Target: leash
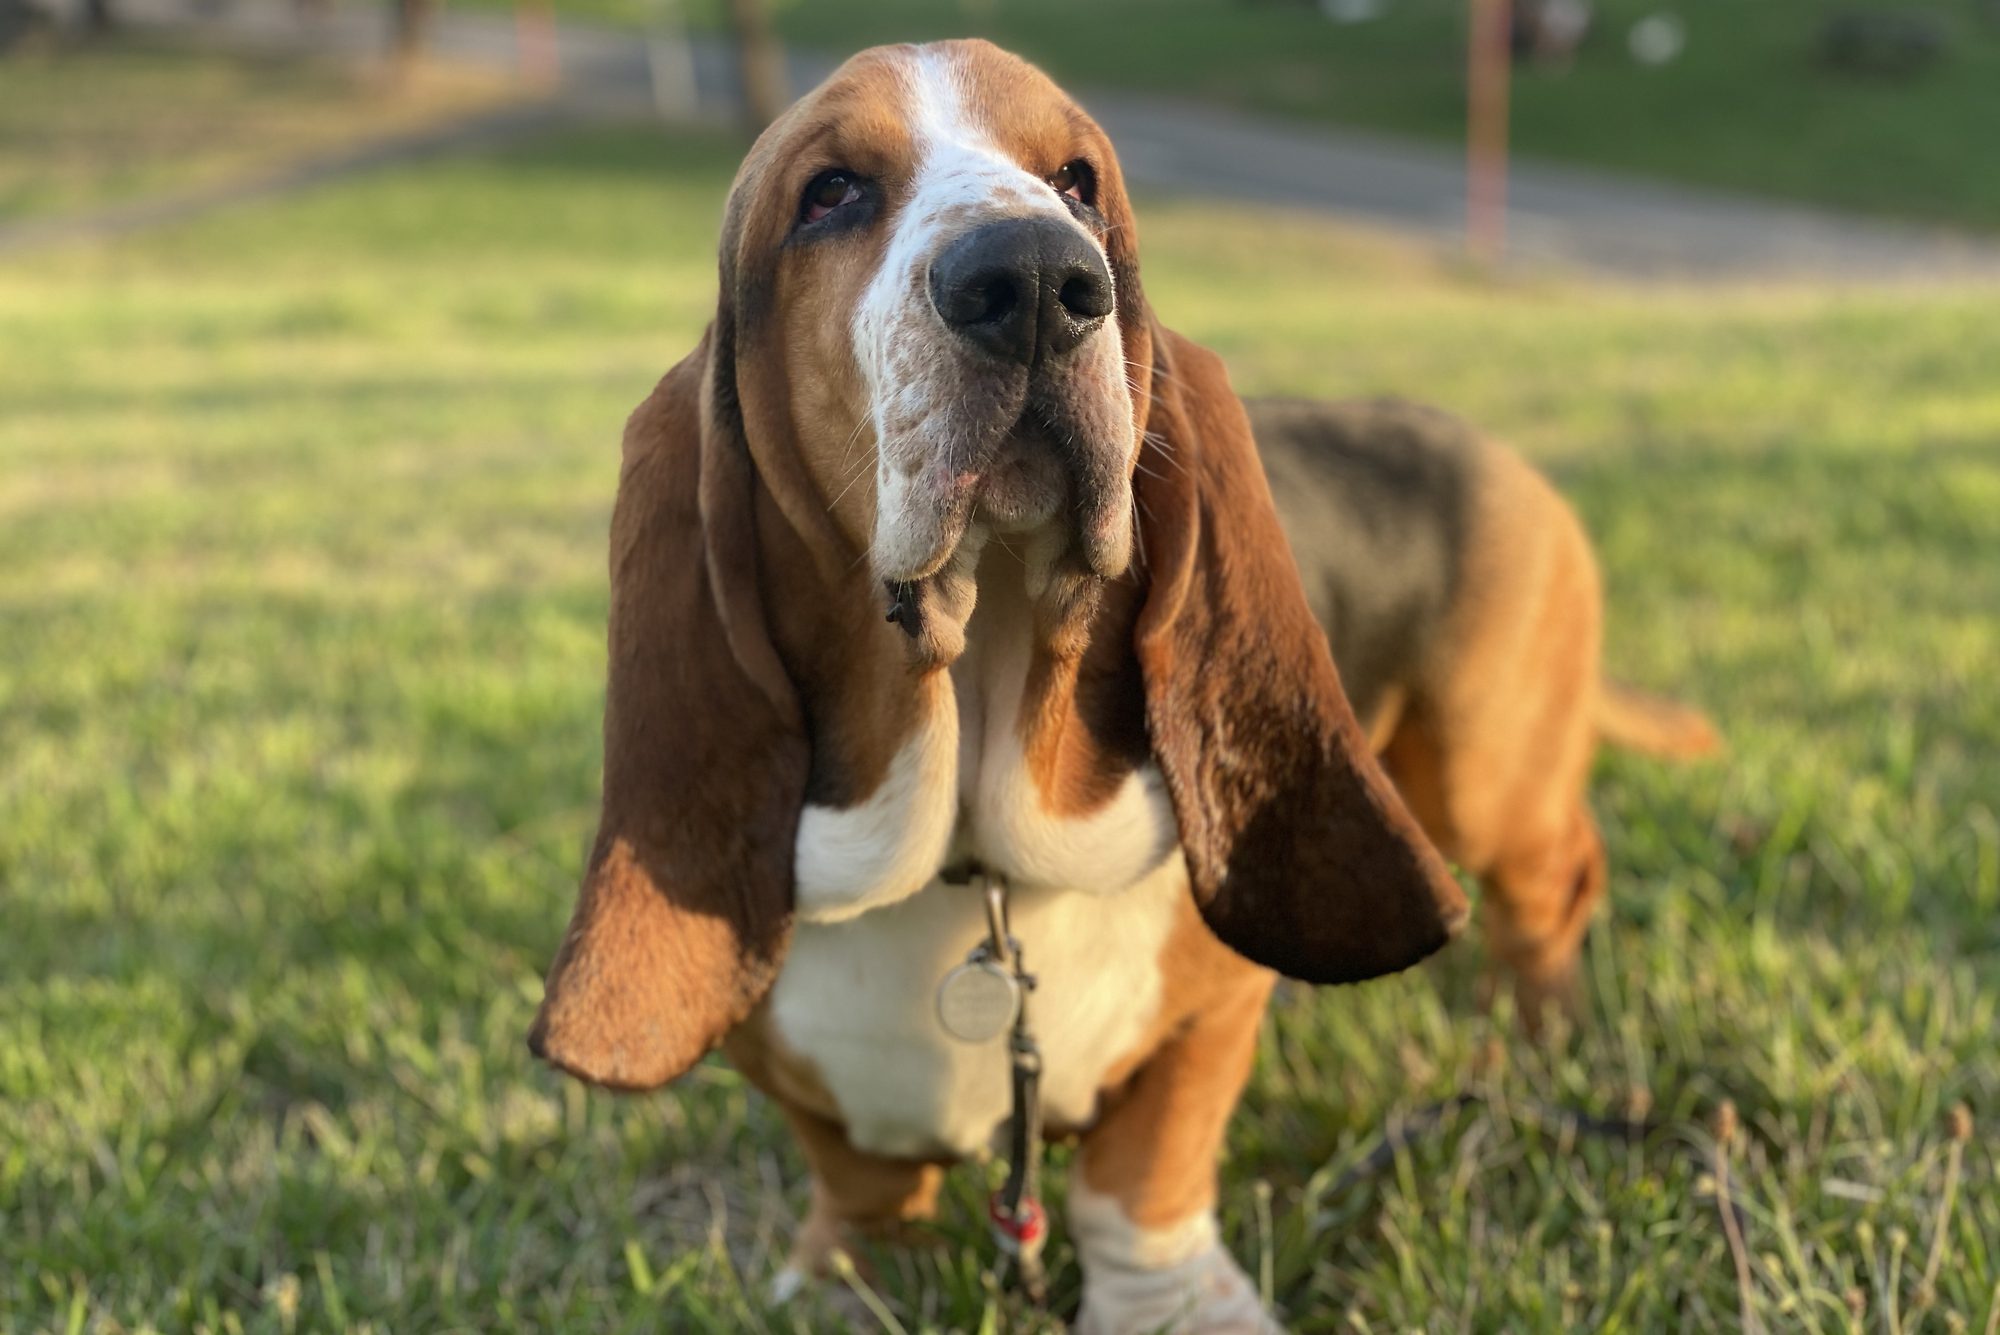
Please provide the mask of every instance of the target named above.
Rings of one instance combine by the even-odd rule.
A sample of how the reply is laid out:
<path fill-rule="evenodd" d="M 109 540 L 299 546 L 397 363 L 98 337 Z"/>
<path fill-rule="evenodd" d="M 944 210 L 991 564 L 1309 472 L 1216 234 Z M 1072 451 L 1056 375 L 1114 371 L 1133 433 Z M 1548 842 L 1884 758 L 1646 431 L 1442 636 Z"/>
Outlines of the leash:
<path fill-rule="evenodd" d="M 988 1198 L 988 1223 L 1002 1260 L 1000 1278 L 1004 1281 L 1009 1263 L 1024 1295 L 1037 1307 L 1046 1303 L 1047 1288 L 1042 1256 L 1049 1232 L 1047 1214 L 1038 1194 L 1043 1145 L 1040 1094 L 1042 1056 L 1029 1022 L 1027 996 L 1036 986 L 1036 977 L 1027 971 L 1021 944 L 1011 931 L 1006 880 L 975 866 L 964 872 L 963 881 L 982 895 L 987 937 L 973 947 L 965 962 L 945 974 L 937 994 L 938 1016 L 947 1033 L 966 1043 L 986 1043 L 1006 1032 L 1010 1066 L 1011 1107 L 1008 1122 L 1008 1172 L 1002 1186 Z M 949 882 L 961 879 L 948 873 L 941 878 Z"/>
<path fill-rule="evenodd" d="M 1635 1093 L 1624 1115 L 1607 1115 L 1577 1106 L 1514 1098 L 1506 1106 L 1545 1130 L 1552 1129 L 1563 1138 L 1583 1137 L 1619 1141 L 1632 1149 L 1671 1136 L 1670 1147 L 1692 1163 L 1696 1170 L 1719 1182 L 1723 1176 L 1718 1150 L 1693 1139 L 1685 1129 L 1645 1114 L 1646 1101 Z M 1482 1092 L 1463 1090 L 1449 1097 L 1391 1117 L 1372 1149 L 1335 1178 L 1323 1195 L 1328 1198 L 1339 1197 L 1351 1189 L 1388 1171 L 1402 1152 L 1445 1127 L 1457 1113 L 1472 1107 L 1494 1108 L 1495 1101 Z M 1748 1233 L 1751 1219 L 1742 1205 L 1720 1190 L 1713 1195 L 1726 1232 L 1732 1224 L 1740 1237 Z M 1728 1140 L 1727 1134 L 1717 1134 L 1718 1142 Z"/>

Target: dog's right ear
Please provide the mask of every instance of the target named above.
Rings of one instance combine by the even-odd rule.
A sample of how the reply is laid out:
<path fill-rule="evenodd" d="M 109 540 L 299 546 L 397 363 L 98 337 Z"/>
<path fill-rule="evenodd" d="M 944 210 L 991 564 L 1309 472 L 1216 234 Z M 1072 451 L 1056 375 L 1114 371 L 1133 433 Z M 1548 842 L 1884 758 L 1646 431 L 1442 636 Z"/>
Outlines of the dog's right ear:
<path fill-rule="evenodd" d="M 758 570 L 751 466 L 739 433 L 717 420 L 714 344 L 728 331 L 712 329 L 700 348 L 665 376 L 628 422 L 611 536 L 611 600 L 602 818 L 571 922 L 550 972 L 528 1043 L 535 1054 L 585 1081 L 623 1089 L 653 1088 L 687 1071 L 769 991 L 788 942 L 792 915 L 794 842 L 810 756 L 796 696 L 766 630 Z"/>

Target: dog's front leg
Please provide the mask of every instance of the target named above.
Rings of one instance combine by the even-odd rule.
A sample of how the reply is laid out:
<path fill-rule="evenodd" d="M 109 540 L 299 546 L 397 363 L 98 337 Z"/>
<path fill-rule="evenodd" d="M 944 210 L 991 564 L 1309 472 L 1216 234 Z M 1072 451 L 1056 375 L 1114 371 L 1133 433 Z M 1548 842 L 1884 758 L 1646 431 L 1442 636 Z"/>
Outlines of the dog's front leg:
<path fill-rule="evenodd" d="M 835 1250 L 850 1250 L 863 1239 L 892 1235 L 901 1224 L 932 1217 L 943 1178 L 943 1167 L 935 1163 L 878 1156 L 854 1148 L 841 1125 L 781 1100 L 780 1105 L 808 1162 L 812 1180 L 812 1197 L 806 1216 L 800 1223 L 786 1264 L 772 1283 L 772 1299 L 783 1302 L 810 1281 L 826 1276 Z"/>
<path fill-rule="evenodd" d="M 1074 1328 L 1078 1335 L 1268 1335 L 1281 1329 L 1264 1309 L 1254 1285 L 1222 1246 L 1216 1221 L 1217 1165 L 1229 1117 L 1249 1075 L 1259 1025 L 1271 987 L 1271 976 L 1257 971 L 1147 1060 L 1082 1139 L 1069 1193 L 1069 1224 L 1084 1269 L 1084 1300 Z"/>

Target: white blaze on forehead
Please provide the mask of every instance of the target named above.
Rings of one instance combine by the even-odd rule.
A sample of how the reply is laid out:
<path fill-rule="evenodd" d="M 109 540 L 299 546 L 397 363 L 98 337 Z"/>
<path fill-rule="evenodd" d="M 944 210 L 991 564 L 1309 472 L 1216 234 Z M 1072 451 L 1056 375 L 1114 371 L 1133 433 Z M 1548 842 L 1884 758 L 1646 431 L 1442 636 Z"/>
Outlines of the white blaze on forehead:
<path fill-rule="evenodd" d="M 955 208 L 979 208 L 999 214 L 1024 214 L 1041 211 L 1066 219 L 1069 214 L 1049 185 L 1014 161 L 996 142 L 988 127 L 979 120 L 969 102 L 968 74 L 961 61 L 933 48 L 920 48 L 902 69 L 909 119 L 918 164 L 899 233 L 922 230 L 926 219 Z"/>
<path fill-rule="evenodd" d="M 952 419 L 961 406 L 965 356 L 932 310 L 929 292 L 929 264 L 949 241 L 986 221 L 1041 214 L 1077 225 L 1052 187 L 1009 157 L 976 113 L 970 101 L 970 74 L 961 58 L 936 48 L 919 48 L 904 58 L 896 69 L 903 114 L 911 133 L 914 168 L 878 270 L 863 293 L 853 319 L 853 340 L 870 399 L 870 412 L 878 444 L 877 560 L 880 567 L 900 569 L 919 557 L 926 536 L 905 520 L 934 499 L 912 481 L 960 426 Z"/>
<path fill-rule="evenodd" d="M 964 231 L 972 214 L 994 218 L 1042 213 L 1069 218 L 1053 189 L 1009 158 L 969 109 L 965 73 L 959 61 L 936 49 L 917 49 L 898 69 L 906 116 L 911 132 L 915 169 L 878 272 L 865 291 L 855 318 L 855 340 L 876 401 L 876 425 L 893 425 L 899 416 L 922 415 L 929 388 L 915 376 L 894 375 L 898 352 L 922 353 L 910 319 L 928 305 L 928 268 L 947 235 Z"/>

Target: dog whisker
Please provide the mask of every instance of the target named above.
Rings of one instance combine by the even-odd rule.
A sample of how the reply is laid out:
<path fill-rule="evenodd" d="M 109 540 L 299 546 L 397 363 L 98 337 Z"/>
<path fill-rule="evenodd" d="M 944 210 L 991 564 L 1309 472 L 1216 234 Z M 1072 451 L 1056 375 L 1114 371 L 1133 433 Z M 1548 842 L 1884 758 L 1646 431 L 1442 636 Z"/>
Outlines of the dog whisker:
<path fill-rule="evenodd" d="M 840 502 L 868 473 L 868 469 L 856 469 L 852 477 L 828 503 L 826 512 L 831 516 Z"/>

